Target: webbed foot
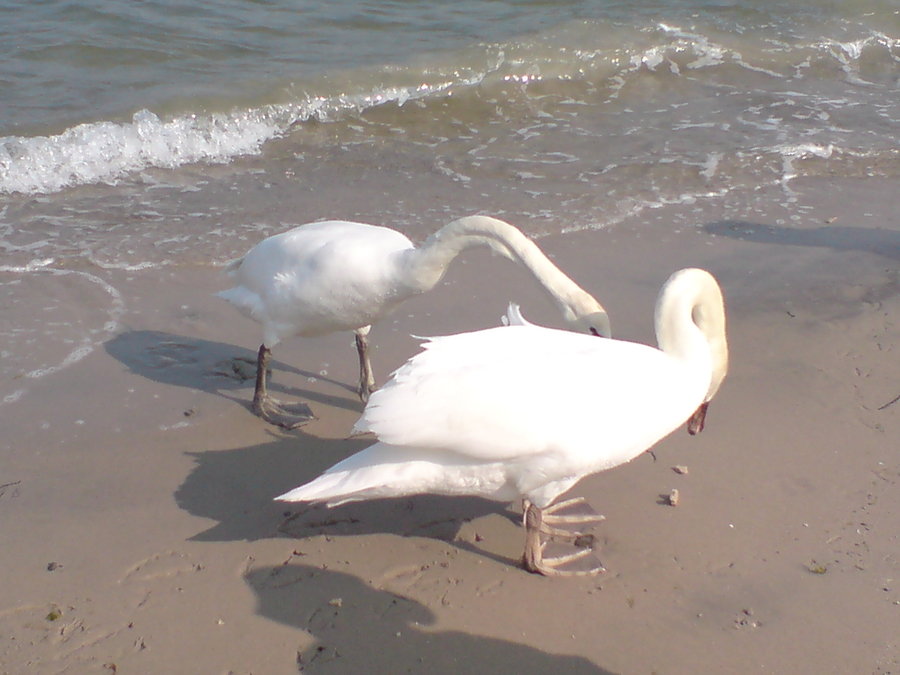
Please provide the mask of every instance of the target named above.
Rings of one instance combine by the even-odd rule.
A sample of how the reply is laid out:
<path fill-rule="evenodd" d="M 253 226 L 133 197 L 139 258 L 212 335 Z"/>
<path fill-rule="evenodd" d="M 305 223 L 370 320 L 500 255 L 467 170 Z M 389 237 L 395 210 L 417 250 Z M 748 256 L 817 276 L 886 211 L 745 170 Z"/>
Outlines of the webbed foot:
<path fill-rule="evenodd" d="M 594 555 L 592 548 L 581 548 L 573 552 L 551 556 L 546 556 L 547 542 L 541 542 L 539 546 L 538 555 L 530 557 L 526 554 L 524 561 L 524 566 L 527 571 L 548 576 L 594 576 L 606 571 L 599 559 Z"/>
<path fill-rule="evenodd" d="M 550 511 L 550 518 L 560 522 L 570 523 L 579 522 L 594 522 L 605 519 L 597 513 L 557 515 L 552 512 L 587 504 L 583 498 L 575 498 L 543 510 L 530 503 L 526 504 L 524 521 L 526 536 L 523 566 L 528 571 L 548 576 L 591 576 L 606 571 L 601 562 L 593 554 L 592 541 L 585 543 L 583 534 L 555 528 L 544 522 L 545 512 Z M 571 553 L 549 556 L 544 556 L 548 543 L 541 540 L 542 533 L 553 536 L 575 541 L 576 545 L 586 546 Z"/>
<path fill-rule="evenodd" d="M 576 497 L 550 505 L 541 510 L 541 533 L 551 537 L 568 541 L 573 541 L 580 546 L 590 546 L 594 535 L 587 534 L 577 529 L 571 529 L 564 526 L 591 525 L 604 521 L 606 517 L 594 510 L 584 497 Z M 525 506 L 526 513 L 530 504 L 526 499 Z M 582 543 L 585 539 L 589 543 Z"/>
<path fill-rule="evenodd" d="M 279 402 L 269 396 L 266 384 L 271 350 L 263 343 L 259 348 L 257 360 L 256 385 L 251 409 L 258 416 L 270 423 L 289 430 L 297 428 L 316 418 L 307 404 L 300 402 L 288 404 Z"/>
<path fill-rule="evenodd" d="M 292 403 L 282 403 L 267 396 L 259 400 L 254 400 L 252 407 L 254 413 L 269 423 L 276 425 L 288 430 L 295 429 L 311 421 L 316 419 L 309 406 L 305 403 L 300 402 Z"/>

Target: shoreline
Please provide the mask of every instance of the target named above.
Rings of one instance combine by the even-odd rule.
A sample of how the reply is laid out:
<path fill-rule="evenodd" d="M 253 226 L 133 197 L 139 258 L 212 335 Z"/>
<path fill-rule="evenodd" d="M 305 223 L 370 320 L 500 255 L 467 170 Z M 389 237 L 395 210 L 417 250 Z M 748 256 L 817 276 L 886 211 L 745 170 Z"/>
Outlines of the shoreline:
<path fill-rule="evenodd" d="M 121 672 L 549 672 L 601 673 L 894 672 L 900 668 L 900 647 L 893 629 L 900 615 L 899 492 L 900 383 L 900 231 L 889 181 L 797 180 L 796 212 L 766 205 L 765 193 L 745 196 L 752 221 L 722 221 L 715 207 L 676 204 L 607 230 L 546 236 L 537 242 L 565 272 L 609 309 L 614 337 L 652 343 L 652 310 L 660 285 L 675 268 L 703 266 L 720 278 L 728 304 L 732 370 L 710 409 L 707 430 L 696 439 L 678 431 L 629 464 L 583 480 L 566 495 L 583 495 L 608 519 L 595 530 L 607 573 L 592 579 L 544 579 L 517 567 L 522 537 L 515 508 L 469 499 L 415 498 L 299 512 L 271 499 L 368 444 L 365 438 L 346 438 L 362 407 L 355 395 L 356 361 L 351 334 L 288 341 L 276 349 L 273 388 L 308 399 L 319 419 L 296 432 L 283 432 L 255 418 L 247 408 L 253 383 L 226 375 L 231 358 L 255 356 L 259 328 L 212 294 L 226 285 L 221 268 L 162 269 L 157 276 L 110 271 L 125 301 L 121 332 L 78 363 L 32 383 L 19 401 L 0 407 L 4 433 L 0 512 L 4 578 L 16 580 L 0 589 L 0 673 Z M 554 308 L 523 270 L 478 249 L 460 256 L 436 290 L 407 303 L 370 333 L 378 383 L 418 349 L 414 337 L 497 326 L 508 301 L 519 302 L 528 321 L 561 327 Z M 696 211 L 699 227 L 672 230 L 665 225 Z M 677 509 L 661 502 L 672 487 L 682 494 Z"/>

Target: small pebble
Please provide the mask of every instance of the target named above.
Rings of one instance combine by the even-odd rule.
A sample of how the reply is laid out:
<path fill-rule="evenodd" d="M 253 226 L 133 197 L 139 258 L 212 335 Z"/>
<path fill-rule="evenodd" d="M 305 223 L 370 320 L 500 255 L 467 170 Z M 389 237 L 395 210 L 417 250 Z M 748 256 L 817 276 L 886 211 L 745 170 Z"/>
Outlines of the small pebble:
<path fill-rule="evenodd" d="M 668 501 L 669 505 L 673 506 L 677 506 L 679 502 L 680 498 L 678 489 L 672 489 L 668 496 Z"/>
<path fill-rule="evenodd" d="M 47 570 L 52 572 L 63 567 L 62 566 L 61 564 L 57 562 L 51 562 L 47 564 Z"/>
<path fill-rule="evenodd" d="M 342 607 L 342 598 L 338 597 L 338 598 L 331 599 L 328 604 L 334 607 L 338 608 Z"/>
<path fill-rule="evenodd" d="M 688 474 L 688 467 L 684 465 L 676 465 L 672 467 L 673 471 L 679 474 L 684 475 Z"/>
<path fill-rule="evenodd" d="M 815 574 L 822 575 L 827 574 L 827 566 L 820 564 L 813 560 L 807 567 L 809 571 Z"/>

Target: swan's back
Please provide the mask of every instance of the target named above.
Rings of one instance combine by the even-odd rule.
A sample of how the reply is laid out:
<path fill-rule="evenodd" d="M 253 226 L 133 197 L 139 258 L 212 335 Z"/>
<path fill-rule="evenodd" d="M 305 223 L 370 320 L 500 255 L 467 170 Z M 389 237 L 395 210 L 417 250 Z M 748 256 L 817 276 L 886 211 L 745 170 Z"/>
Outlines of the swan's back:
<path fill-rule="evenodd" d="M 403 253 L 413 248 L 412 242 L 404 235 L 389 228 L 345 221 L 324 221 L 304 225 L 266 239 L 249 251 L 230 272 L 236 283 L 234 287 L 219 294 L 247 315 L 263 324 L 265 344 L 272 346 L 287 335 L 316 335 L 366 326 L 386 312 L 398 291 L 396 284 L 398 262 Z"/>
<path fill-rule="evenodd" d="M 626 462 L 682 424 L 699 405 L 709 385 L 709 372 L 697 372 L 654 348 L 630 342 L 616 341 L 534 326 L 512 326 L 432 339 L 422 351 L 396 372 L 390 382 L 374 394 L 355 429 L 374 432 L 383 444 L 454 452 L 482 461 L 517 461 L 543 453 L 558 455 L 565 464 L 580 465 L 578 471 L 598 471 Z"/>

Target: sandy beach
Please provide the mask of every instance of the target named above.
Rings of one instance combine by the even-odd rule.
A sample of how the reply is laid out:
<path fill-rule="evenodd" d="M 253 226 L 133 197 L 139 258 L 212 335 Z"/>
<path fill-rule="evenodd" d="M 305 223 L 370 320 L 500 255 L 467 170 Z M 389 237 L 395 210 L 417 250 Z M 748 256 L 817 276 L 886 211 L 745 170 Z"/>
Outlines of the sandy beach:
<path fill-rule="evenodd" d="M 140 271 L 105 271 L 122 295 L 124 306 L 117 335 L 80 362 L 33 383 L 21 399 L 0 407 L 3 432 L 0 471 L 0 673 L 12 673 L 567 673 L 687 675 L 701 673 L 900 673 L 900 223 L 896 211 L 896 181 L 816 178 L 793 181 L 796 200 L 786 209 L 770 194 L 777 186 L 743 196 L 753 221 L 724 220 L 714 208 L 687 204 L 662 207 L 608 229 L 543 237 L 538 243 L 573 278 L 608 308 L 616 338 L 653 343 L 652 310 L 659 287 L 674 269 L 703 266 L 720 279 L 728 304 L 732 367 L 698 438 L 678 431 L 629 464 L 582 481 L 567 494 L 584 496 L 608 519 L 594 530 L 606 574 L 592 578 L 550 579 L 526 573 L 517 564 L 523 546 L 519 507 L 470 499 L 418 498 L 305 510 L 271 500 L 369 443 L 347 435 L 363 407 L 355 395 L 356 358 L 351 334 L 285 342 L 276 351 L 273 387 L 279 395 L 308 399 L 318 419 L 293 433 L 274 428 L 249 413 L 252 384 L 233 370 L 235 359 L 255 357 L 259 328 L 212 294 L 228 285 L 221 268 L 199 265 Z M 480 250 L 464 253 L 435 291 L 411 301 L 372 330 L 373 362 L 379 383 L 418 349 L 415 335 L 437 335 L 494 326 L 512 299 L 533 322 L 561 326 L 553 307 L 522 269 Z M 666 225 L 686 213 L 697 226 L 674 231 Z M 664 498 L 674 488 L 680 492 L 677 508 Z"/>

